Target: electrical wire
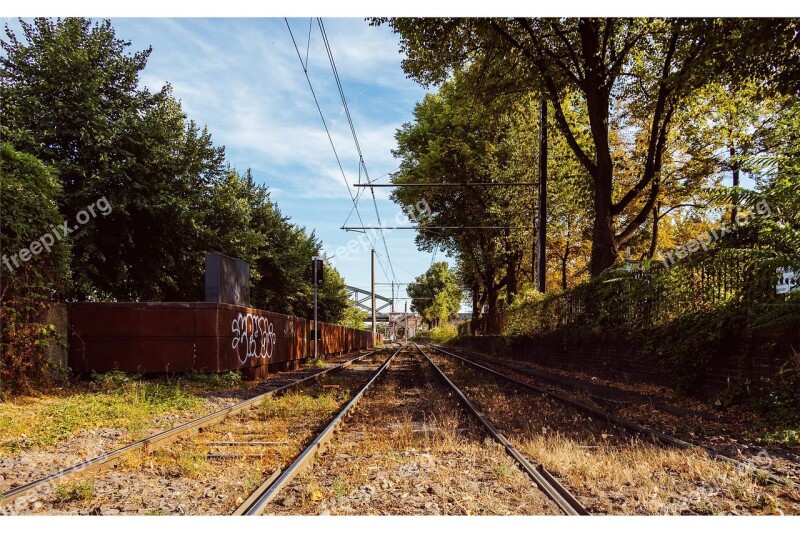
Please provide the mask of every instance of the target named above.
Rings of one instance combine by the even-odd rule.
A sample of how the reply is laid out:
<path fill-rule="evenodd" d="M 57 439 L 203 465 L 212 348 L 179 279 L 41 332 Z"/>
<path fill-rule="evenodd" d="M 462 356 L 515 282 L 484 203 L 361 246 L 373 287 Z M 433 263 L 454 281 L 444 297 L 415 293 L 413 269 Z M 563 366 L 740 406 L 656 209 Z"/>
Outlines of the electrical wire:
<path fill-rule="evenodd" d="M 284 16 L 284 20 L 291 37 L 295 49 L 317 108 L 336 160 L 346 186 L 350 197 L 359 220 L 364 227 L 363 220 L 359 211 L 349 183 L 345 173 L 340 159 L 323 113 L 309 76 L 307 66 L 303 63 L 302 56 L 287 18 Z M 372 248 L 375 249 L 375 245 L 370 239 L 368 234 L 364 232 Z"/>
<path fill-rule="evenodd" d="M 361 179 L 360 174 L 362 168 L 364 172 L 364 176 L 369 183 L 370 179 L 352 118 L 335 61 L 332 52 L 327 34 L 322 19 L 317 19 L 322 38 L 329 60 L 342 103 L 359 158 L 359 184 Z M 389 252 L 384 230 L 380 229 L 383 243 L 389 268 L 392 274 L 392 278 L 397 282 L 397 279 Z M 371 194 L 379 227 L 383 225 L 381 220 L 374 189 L 371 189 Z M 357 200 L 354 198 L 354 204 L 357 205 Z"/>

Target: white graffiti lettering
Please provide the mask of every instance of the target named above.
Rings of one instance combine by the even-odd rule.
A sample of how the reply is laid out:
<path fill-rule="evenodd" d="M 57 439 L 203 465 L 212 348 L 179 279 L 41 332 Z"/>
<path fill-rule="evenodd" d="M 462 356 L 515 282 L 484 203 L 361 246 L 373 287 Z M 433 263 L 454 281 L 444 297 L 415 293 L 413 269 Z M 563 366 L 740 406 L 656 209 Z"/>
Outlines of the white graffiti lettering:
<path fill-rule="evenodd" d="M 232 321 L 232 332 L 234 336 L 231 347 L 236 351 L 239 361 L 243 365 L 251 358 L 271 359 L 276 342 L 276 336 L 273 324 L 269 322 L 267 318 L 250 313 L 244 315 L 239 313 L 238 317 Z"/>

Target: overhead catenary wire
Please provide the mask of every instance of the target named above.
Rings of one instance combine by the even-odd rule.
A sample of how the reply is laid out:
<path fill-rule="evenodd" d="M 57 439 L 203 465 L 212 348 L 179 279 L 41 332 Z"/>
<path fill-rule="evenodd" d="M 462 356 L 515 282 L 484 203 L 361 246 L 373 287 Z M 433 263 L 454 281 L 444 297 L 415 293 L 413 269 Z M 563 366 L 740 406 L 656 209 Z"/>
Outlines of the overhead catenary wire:
<path fill-rule="evenodd" d="M 432 226 L 428 227 L 406 226 L 344 226 L 340 228 L 348 231 L 363 230 L 371 230 L 375 229 L 392 230 L 466 230 L 489 229 L 512 230 L 517 230 L 530 231 L 532 228 L 528 226 Z"/>
<path fill-rule="evenodd" d="M 356 201 L 337 151 L 318 99 L 309 75 L 307 65 L 303 63 L 303 59 L 290 25 L 287 18 L 283 17 L 288 30 L 305 76 L 310 89 L 318 111 L 335 157 L 336 161 L 346 185 L 347 189 L 360 223 L 364 225 L 363 220 L 357 206 Z M 375 244 L 370 240 L 369 236 L 365 233 L 372 248 L 375 249 Z"/>
<path fill-rule="evenodd" d="M 312 31 L 313 17 L 309 17 L 309 28 L 308 33 L 307 48 L 306 55 L 305 68 L 307 69 L 308 67 L 308 63 L 310 47 L 310 43 Z"/>
<path fill-rule="evenodd" d="M 370 182 L 365 184 L 359 183 L 352 185 L 358 188 L 386 188 L 393 187 L 397 188 L 404 187 L 461 187 L 476 186 L 499 187 L 533 186 L 538 184 L 535 182 L 468 182 L 460 183 L 455 182 L 407 183 L 399 183 L 379 184 Z"/>
<path fill-rule="evenodd" d="M 356 205 L 359 199 L 363 195 L 367 188 L 368 184 L 376 182 L 382 178 L 389 175 L 394 172 L 400 169 L 400 167 L 397 167 L 371 180 L 368 180 L 367 184 L 362 185 L 360 184 L 358 185 L 359 189 L 356 195 Z M 346 219 L 344 225 L 346 225 L 352 215 L 354 208 L 352 208 Z"/>
<path fill-rule="evenodd" d="M 318 24 L 321 34 L 324 46 L 326 50 L 339 93 L 345 113 L 359 158 L 359 184 L 361 168 L 363 169 L 365 180 L 370 181 L 368 172 L 355 128 L 343 88 L 330 45 L 328 37 L 322 19 L 318 18 Z M 384 232 L 381 229 L 381 237 L 386 254 L 386 258 L 393 278 L 396 282 L 397 279 L 389 252 Z M 382 228 L 382 224 L 376 198 L 373 189 L 371 193 L 378 223 Z M 354 204 L 357 204 L 357 199 L 354 199 Z"/>

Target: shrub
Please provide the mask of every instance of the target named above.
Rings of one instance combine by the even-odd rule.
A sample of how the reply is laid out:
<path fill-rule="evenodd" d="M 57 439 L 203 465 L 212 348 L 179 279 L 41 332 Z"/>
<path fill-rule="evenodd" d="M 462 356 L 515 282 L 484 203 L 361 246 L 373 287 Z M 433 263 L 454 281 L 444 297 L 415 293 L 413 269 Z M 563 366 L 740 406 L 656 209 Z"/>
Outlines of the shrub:
<path fill-rule="evenodd" d="M 2 342 L 2 358 L 0 362 L 0 379 L 4 393 L 11 391 L 29 391 L 32 381 L 50 377 L 47 348 L 55 339 L 55 327 L 44 322 L 47 303 L 68 286 L 68 245 L 63 239 L 57 240 L 49 251 L 43 250 L 26 261 L 13 262 L 13 256 L 39 239 L 62 221 L 57 204 L 62 188 L 50 169 L 35 157 L 16 151 L 9 143 L 1 143 L 0 148 L 0 211 L 3 215 L 1 234 L 3 262 L 0 266 L 0 314 Z"/>
<path fill-rule="evenodd" d="M 429 332 L 429 338 L 432 343 L 437 344 L 445 344 L 457 338 L 458 334 L 458 328 L 454 325 L 449 323 L 445 323 L 433 328 Z"/>

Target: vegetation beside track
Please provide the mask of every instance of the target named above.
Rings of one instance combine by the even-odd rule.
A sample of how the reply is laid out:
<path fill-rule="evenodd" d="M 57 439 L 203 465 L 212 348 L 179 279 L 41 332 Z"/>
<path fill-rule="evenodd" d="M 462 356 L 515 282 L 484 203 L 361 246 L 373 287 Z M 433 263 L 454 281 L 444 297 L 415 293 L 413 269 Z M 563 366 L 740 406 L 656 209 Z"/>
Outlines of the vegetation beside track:
<path fill-rule="evenodd" d="M 91 380 L 53 389 L 35 396 L 18 397 L 0 404 L 0 455 L 6 455 L 32 448 L 48 446 L 68 439 L 80 431 L 112 427 L 119 430 L 130 439 L 142 437 L 158 415 L 198 416 L 211 408 L 211 402 L 203 396 L 210 391 L 246 387 L 239 374 L 233 372 L 215 375 L 190 374 L 185 376 L 145 379 L 139 374 L 111 373 L 94 375 Z"/>

